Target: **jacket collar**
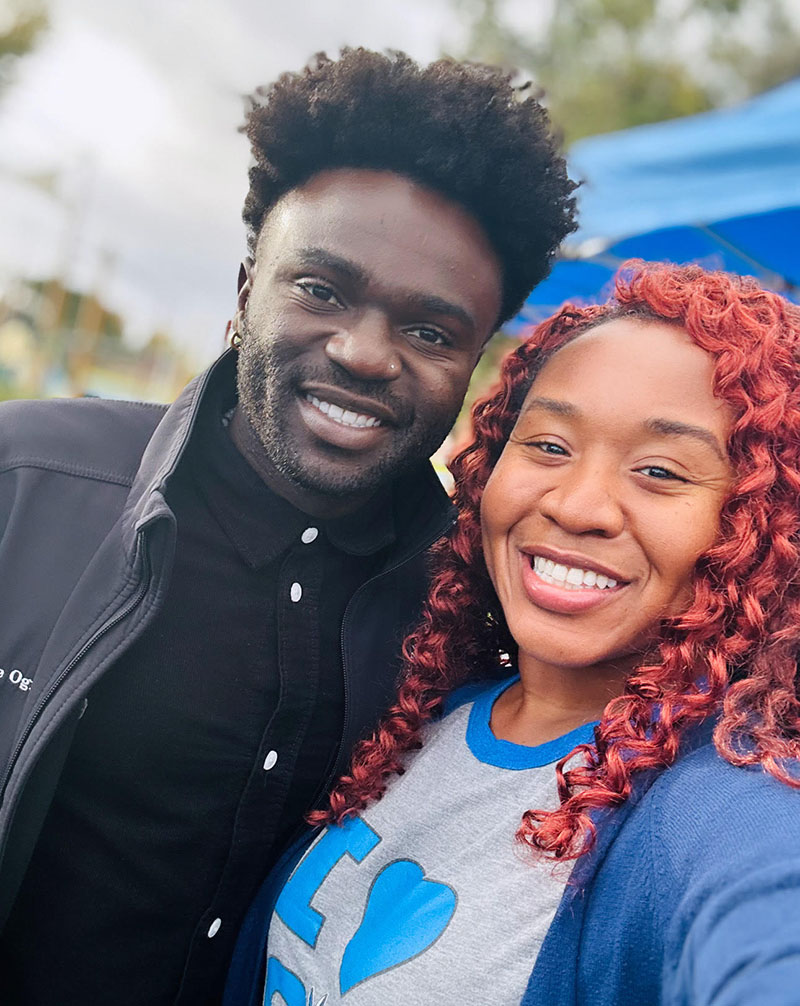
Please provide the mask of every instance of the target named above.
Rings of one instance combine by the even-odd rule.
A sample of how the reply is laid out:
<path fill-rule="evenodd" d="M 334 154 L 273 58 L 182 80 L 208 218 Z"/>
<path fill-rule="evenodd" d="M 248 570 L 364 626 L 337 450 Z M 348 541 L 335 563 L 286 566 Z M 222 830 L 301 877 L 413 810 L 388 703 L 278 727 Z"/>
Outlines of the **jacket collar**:
<path fill-rule="evenodd" d="M 235 355 L 233 350 L 228 350 L 205 371 L 189 383 L 166 412 L 145 449 L 122 516 L 122 524 L 126 539 L 133 537 L 156 518 L 172 516 L 164 498 L 165 484 L 176 469 L 185 451 L 191 434 L 197 422 L 200 403 L 212 381 L 230 379 L 230 375 L 235 373 Z"/>

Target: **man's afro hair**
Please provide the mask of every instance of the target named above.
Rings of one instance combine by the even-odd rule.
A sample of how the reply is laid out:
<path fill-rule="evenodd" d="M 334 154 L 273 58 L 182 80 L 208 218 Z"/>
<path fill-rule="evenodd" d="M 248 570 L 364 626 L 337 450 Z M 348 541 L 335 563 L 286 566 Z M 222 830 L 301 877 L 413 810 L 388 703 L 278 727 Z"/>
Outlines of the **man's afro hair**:
<path fill-rule="evenodd" d="M 423 69 L 403 53 L 382 54 L 359 48 L 345 48 L 337 61 L 320 54 L 301 72 L 283 74 L 273 85 L 258 89 L 250 99 L 243 130 L 250 141 L 255 161 L 249 172 L 250 187 L 243 213 L 252 254 L 266 214 L 281 196 L 324 169 L 344 167 L 390 170 L 423 184 L 458 203 L 480 222 L 502 265 L 504 286 L 500 322 L 515 315 L 530 290 L 549 273 L 558 244 L 576 227 L 574 189 L 542 105 L 511 84 L 511 75 L 496 68 L 441 59 Z"/>

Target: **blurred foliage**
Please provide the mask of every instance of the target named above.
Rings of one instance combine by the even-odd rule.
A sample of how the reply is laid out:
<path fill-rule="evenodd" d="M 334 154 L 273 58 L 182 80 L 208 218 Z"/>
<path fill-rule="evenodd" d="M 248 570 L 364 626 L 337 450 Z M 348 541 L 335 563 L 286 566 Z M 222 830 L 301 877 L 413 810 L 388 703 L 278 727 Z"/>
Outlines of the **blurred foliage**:
<path fill-rule="evenodd" d="M 49 21 L 45 7 L 36 0 L 5 0 L 0 10 L 0 94 L 13 79 L 14 70 L 18 59 L 31 51 L 35 46 L 49 25 Z"/>
<path fill-rule="evenodd" d="M 511 351 L 519 347 L 520 339 L 500 331 L 489 341 L 473 373 L 465 399 L 452 435 L 448 457 L 466 445 L 471 439 L 471 410 L 476 401 L 489 393 L 499 381 L 499 374 L 502 361 Z"/>
<path fill-rule="evenodd" d="M 800 27 L 789 11 L 793 0 L 554 0 L 548 20 L 535 36 L 511 25 L 503 0 L 452 0 L 469 29 L 465 49 L 459 56 L 523 71 L 544 91 L 546 103 L 568 143 L 580 137 L 695 113 L 745 98 L 800 74 Z"/>
<path fill-rule="evenodd" d="M 80 330 L 93 332 L 99 340 L 119 342 L 122 338 L 123 324 L 119 315 L 106 309 L 94 294 L 67 288 L 58 280 L 33 280 L 28 284 L 37 297 L 45 297 L 51 316 L 50 322 L 53 327 L 70 331 Z"/>
<path fill-rule="evenodd" d="M 56 277 L 45 280 L 20 280 L 0 301 L 0 399 L 38 397 L 57 395 L 76 396 L 89 394 L 117 398 L 171 401 L 194 373 L 191 363 L 165 332 L 155 332 L 142 348 L 133 348 L 125 341 L 123 318 L 105 305 L 97 294 L 73 289 Z"/>

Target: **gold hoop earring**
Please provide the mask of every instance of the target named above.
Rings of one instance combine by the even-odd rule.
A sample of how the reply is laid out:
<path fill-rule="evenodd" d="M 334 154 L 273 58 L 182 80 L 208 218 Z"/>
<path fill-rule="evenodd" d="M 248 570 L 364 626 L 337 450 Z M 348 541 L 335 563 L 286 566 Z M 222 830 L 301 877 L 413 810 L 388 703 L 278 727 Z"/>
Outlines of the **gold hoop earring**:
<path fill-rule="evenodd" d="M 226 334 L 226 341 L 231 348 L 238 350 L 242 343 L 242 337 L 239 328 L 239 320 L 240 312 L 237 311 L 233 318 L 228 322 Z"/>

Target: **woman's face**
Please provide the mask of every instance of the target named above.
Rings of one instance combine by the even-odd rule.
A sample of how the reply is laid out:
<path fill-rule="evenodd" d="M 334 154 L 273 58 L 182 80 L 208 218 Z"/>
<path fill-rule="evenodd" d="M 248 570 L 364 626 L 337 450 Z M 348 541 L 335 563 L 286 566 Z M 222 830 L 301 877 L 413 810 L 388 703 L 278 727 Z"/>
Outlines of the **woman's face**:
<path fill-rule="evenodd" d="M 712 394 L 713 360 L 678 326 L 637 319 L 617 319 L 593 328 L 562 348 L 545 364 L 528 394 L 515 427 L 485 489 L 481 509 L 485 559 L 512 634 L 520 647 L 520 669 L 533 660 L 560 667 L 627 666 L 648 642 L 663 616 L 680 613 L 691 601 L 691 575 L 697 559 L 714 541 L 732 475 L 725 450 L 732 423 L 731 411 Z"/>

